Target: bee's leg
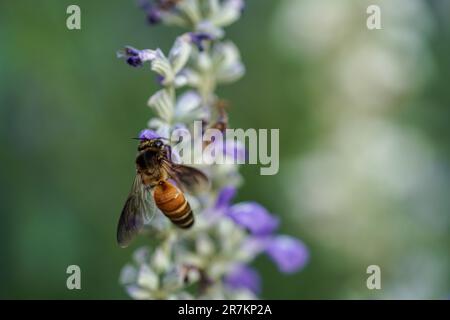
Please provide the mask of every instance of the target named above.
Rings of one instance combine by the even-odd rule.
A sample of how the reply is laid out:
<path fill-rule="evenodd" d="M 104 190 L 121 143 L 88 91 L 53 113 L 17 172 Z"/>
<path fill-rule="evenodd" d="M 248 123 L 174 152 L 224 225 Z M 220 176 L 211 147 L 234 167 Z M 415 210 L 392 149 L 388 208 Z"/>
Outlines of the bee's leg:
<path fill-rule="evenodd" d="M 165 145 L 164 148 L 166 155 L 166 157 L 171 163 L 172 159 L 172 147 L 169 145 Z"/>

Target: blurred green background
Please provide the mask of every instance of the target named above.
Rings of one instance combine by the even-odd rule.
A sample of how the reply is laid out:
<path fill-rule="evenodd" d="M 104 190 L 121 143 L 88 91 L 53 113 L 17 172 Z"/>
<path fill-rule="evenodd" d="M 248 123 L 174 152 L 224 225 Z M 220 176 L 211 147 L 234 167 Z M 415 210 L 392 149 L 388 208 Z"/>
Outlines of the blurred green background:
<path fill-rule="evenodd" d="M 282 217 L 281 232 L 301 238 L 311 249 L 311 261 L 303 271 L 293 275 L 281 275 L 265 256 L 255 262 L 263 277 L 263 298 L 287 299 L 334 298 L 444 298 L 450 295 L 449 256 L 450 198 L 448 194 L 450 179 L 450 10 L 449 1 L 269 0 L 248 0 L 243 18 L 227 30 L 227 36 L 238 45 L 247 68 L 247 75 L 236 84 L 221 88 L 219 94 L 232 102 L 230 114 L 232 128 L 280 128 L 280 173 L 275 176 L 260 176 L 257 166 L 245 166 L 241 169 L 245 179 L 237 200 L 255 200 Z M 136 144 L 130 138 L 143 128 L 152 114 L 146 106 L 147 99 L 157 88 L 153 74 L 145 69 L 132 69 L 116 58 L 115 52 L 126 44 L 141 48 L 160 48 L 167 52 L 180 29 L 157 26 L 151 29 L 133 1 L 112 1 L 21 0 L 0 2 L 0 178 L 0 298 L 122 299 L 128 297 L 118 282 L 120 270 L 143 240 L 126 249 L 117 248 L 115 238 L 116 222 L 132 180 Z M 382 30 L 369 31 L 366 27 L 366 9 L 369 4 L 380 4 L 382 11 Z M 66 7 L 71 4 L 80 5 L 82 13 L 82 30 L 69 31 L 66 27 Z M 82 274 L 82 290 L 66 290 L 66 267 L 72 264 L 80 265 Z M 366 267 L 372 264 L 380 265 L 382 272 L 382 289 L 370 291 L 366 286 Z"/>

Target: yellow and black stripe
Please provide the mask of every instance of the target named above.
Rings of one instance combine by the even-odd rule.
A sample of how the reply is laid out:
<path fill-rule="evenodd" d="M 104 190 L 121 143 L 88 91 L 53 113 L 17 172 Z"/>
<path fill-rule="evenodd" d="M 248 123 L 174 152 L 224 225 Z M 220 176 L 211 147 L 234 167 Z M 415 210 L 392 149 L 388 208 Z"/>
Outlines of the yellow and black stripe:
<path fill-rule="evenodd" d="M 154 196 L 155 202 L 158 208 L 177 226 L 185 229 L 189 228 L 193 225 L 194 221 L 194 216 L 190 206 L 183 193 L 171 183 L 167 181 L 162 181 L 154 188 Z"/>

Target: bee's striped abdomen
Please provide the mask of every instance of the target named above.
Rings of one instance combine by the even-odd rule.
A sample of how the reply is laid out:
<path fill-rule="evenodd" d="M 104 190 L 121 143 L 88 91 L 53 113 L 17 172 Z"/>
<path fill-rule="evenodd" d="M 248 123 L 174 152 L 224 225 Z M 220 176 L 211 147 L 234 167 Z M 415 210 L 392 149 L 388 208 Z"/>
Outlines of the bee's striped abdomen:
<path fill-rule="evenodd" d="M 170 183 L 166 181 L 162 181 L 154 188 L 154 196 L 155 202 L 158 208 L 176 225 L 181 228 L 188 228 L 192 226 L 194 222 L 194 217 L 191 209 L 189 204 L 184 195 L 180 190 Z"/>

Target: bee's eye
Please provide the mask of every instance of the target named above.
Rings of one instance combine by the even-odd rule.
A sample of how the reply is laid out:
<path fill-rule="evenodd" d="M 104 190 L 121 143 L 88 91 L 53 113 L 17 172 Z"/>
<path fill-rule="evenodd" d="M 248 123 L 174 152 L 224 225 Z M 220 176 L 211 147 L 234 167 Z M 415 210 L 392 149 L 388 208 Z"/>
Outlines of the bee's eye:
<path fill-rule="evenodd" d="M 155 147 L 160 148 L 163 146 L 163 142 L 160 140 L 156 140 L 154 143 Z"/>

